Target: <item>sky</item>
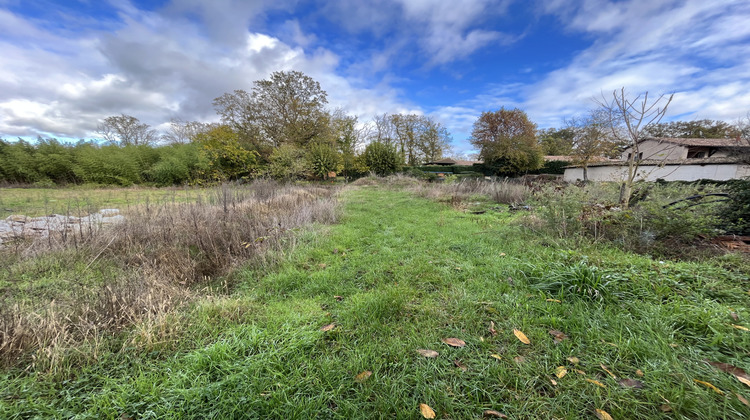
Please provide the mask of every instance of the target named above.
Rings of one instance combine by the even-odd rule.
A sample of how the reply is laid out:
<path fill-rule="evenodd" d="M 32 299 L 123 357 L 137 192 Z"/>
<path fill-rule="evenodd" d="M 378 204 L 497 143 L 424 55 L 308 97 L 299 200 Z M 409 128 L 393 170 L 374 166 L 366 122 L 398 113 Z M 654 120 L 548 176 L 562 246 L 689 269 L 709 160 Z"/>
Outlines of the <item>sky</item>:
<path fill-rule="evenodd" d="M 750 1 L 744 0 L 327 0 L 130 0 L 0 0 L 0 133 L 2 139 L 53 137 L 60 139 L 96 139 L 96 127 L 105 117 L 124 113 L 160 129 L 166 129 L 170 119 L 218 121 L 211 100 L 234 89 L 252 90 L 253 81 L 265 79 L 274 71 L 298 70 L 317 80 L 328 95 L 330 108 L 341 108 L 365 122 L 382 113 L 419 113 L 436 119 L 450 130 L 456 152 L 472 152 L 467 140 L 481 112 L 520 107 L 540 128 L 561 127 L 566 120 L 596 107 L 595 98 L 611 97 L 613 90 L 625 88 L 629 95 L 675 93 L 666 120 L 718 119 L 732 122 L 750 113 Z"/>

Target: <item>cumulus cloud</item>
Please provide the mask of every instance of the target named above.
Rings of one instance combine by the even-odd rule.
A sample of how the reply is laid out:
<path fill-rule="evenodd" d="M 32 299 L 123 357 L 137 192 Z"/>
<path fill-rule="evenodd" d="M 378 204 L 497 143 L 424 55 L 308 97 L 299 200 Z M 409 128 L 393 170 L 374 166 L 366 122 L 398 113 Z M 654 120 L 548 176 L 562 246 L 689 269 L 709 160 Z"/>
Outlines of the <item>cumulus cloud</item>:
<path fill-rule="evenodd" d="M 339 59 L 333 52 L 322 48 L 303 49 L 315 39 L 307 35 L 293 21 L 286 25 L 291 43 L 249 27 L 267 7 L 283 7 L 283 2 L 242 2 L 220 1 L 207 7 L 203 1 L 177 0 L 163 9 L 152 11 L 141 10 L 128 3 L 119 3 L 116 23 L 111 31 L 85 27 L 75 36 L 59 33 L 58 28 L 40 19 L 33 20 L 15 15 L 8 11 L 0 11 L 0 23 L 15 30 L 16 37 L 2 36 L 0 47 L 4 52 L 4 62 L 0 69 L 0 136 L 52 136 L 66 138 L 94 137 L 97 123 L 106 116 L 126 113 L 156 127 L 174 117 L 190 120 L 216 120 L 211 100 L 233 89 L 251 89 L 253 81 L 267 78 L 273 70 L 301 70 L 318 81 L 329 94 L 331 105 L 344 107 L 352 112 L 368 117 L 384 110 L 406 108 L 397 98 L 398 92 L 386 86 L 373 87 L 362 81 L 337 75 Z"/>

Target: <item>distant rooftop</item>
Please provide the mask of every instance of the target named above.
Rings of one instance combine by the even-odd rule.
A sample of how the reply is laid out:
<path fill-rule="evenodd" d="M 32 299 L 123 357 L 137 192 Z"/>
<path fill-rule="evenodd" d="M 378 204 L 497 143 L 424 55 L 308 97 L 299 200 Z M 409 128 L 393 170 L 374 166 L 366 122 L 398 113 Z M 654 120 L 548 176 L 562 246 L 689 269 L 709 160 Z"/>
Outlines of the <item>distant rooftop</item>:
<path fill-rule="evenodd" d="M 651 137 L 647 138 L 644 138 L 641 142 L 650 140 L 659 142 L 670 143 L 684 146 L 701 147 L 750 147 L 750 140 L 733 138 L 729 139 L 725 138 L 668 138 Z"/>
<path fill-rule="evenodd" d="M 446 158 L 426 163 L 425 165 L 436 165 L 449 166 L 453 165 L 462 166 L 471 166 L 475 164 L 480 164 L 484 162 L 481 161 L 457 160 Z"/>

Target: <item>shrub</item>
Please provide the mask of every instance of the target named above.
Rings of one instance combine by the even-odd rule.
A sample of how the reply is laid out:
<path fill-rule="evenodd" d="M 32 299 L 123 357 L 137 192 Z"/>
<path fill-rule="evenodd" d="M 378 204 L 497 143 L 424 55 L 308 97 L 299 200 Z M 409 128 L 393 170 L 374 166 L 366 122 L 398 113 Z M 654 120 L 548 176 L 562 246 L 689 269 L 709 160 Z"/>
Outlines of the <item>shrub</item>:
<path fill-rule="evenodd" d="M 328 179 L 329 173 L 338 171 L 341 159 L 337 151 L 330 145 L 322 143 L 316 143 L 311 145 L 310 145 L 306 156 L 308 165 L 313 175 L 323 179 Z"/>
<path fill-rule="evenodd" d="M 368 168 L 379 176 L 386 176 L 398 172 L 401 167 L 401 156 L 395 147 L 381 142 L 371 142 L 366 148 L 363 154 L 363 159 Z"/>
<path fill-rule="evenodd" d="M 304 160 L 304 151 L 293 145 L 285 144 L 273 150 L 269 158 L 269 164 L 266 172 L 272 177 L 276 179 L 291 180 L 295 180 L 303 177 L 305 173 Z"/>
<path fill-rule="evenodd" d="M 750 235 L 750 177 L 742 180 L 736 180 L 727 184 L 727 191 L 730 196 L 730 201 L 721 207 L 720 211 L 722 224 L 728 233 L 743 235 Z"/>

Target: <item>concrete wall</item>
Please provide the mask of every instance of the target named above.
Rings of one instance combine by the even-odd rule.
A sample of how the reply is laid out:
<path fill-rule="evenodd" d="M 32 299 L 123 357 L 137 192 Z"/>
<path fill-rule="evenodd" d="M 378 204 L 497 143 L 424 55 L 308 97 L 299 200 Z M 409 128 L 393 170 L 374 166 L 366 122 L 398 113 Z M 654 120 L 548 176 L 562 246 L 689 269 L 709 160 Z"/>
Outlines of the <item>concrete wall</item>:
<path fill-rule="evenodd" d="M 654 165 L 646 165 L 640 166 L 636 180 L 654 181 L 658 179 L 663 179 L 667 181 L 693 181 L 701 179 L 726 180 L 742 178 L 750 175 L 750 165 L 740 164 L 708 164 L 704 165 L 666 165 L 662 167 Z M 627 166 L 598 166 L 588 168 L 588 177 L 590 181 L 619 181 L 627 177 Z M 568 182 L 574 182 L 578 180 L 583 180 L 583 168 L 566 168 L 563 179 Z"/>

